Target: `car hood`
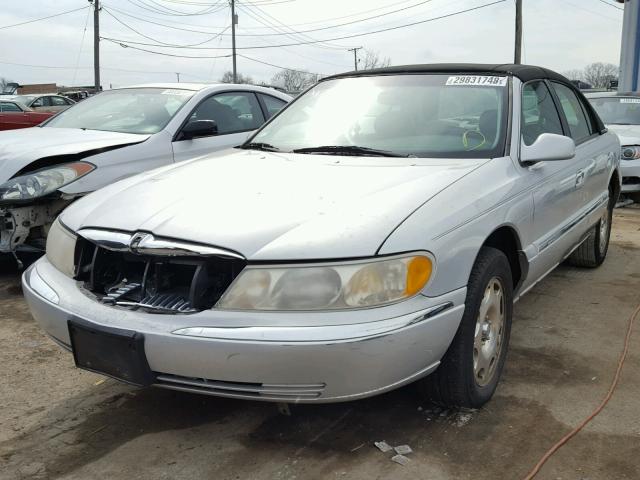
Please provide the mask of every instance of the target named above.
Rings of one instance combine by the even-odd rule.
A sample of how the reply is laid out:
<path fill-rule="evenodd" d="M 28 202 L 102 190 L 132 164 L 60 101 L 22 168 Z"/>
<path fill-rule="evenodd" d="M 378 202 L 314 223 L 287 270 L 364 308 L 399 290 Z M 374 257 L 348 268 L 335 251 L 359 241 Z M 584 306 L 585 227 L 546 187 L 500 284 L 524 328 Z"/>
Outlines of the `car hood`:
<path fill-rule="evenodd" d="M 607 125 L 607 128 L 614 133 L 618 135 L 620 142 L 622 146 L 629 145 L 640 145 L 640 125 Z"/>
<path fill-rule="evenodd" d="M 77 129 L 42 127 L 12 130 L 0 132 L 0 183 L 7 180 L 36 160 L 49 157 L 71 155 L 70 160 L 78 160 L 77 155 L 97 153 L 106 149 L 115 148 L 141 142 L 147 139 L 149 135 L 128 134 L 124 133 Z"/>
<path fill-rule="evenodd" d="M 236 251 L 251 260 L 345 258 L 374 255 L 390 233 L 421 204 L 487 161 L 478 160 L 374 158 L 292 154 L 275 154 L 252 151 L 238 151 L 219 157 L 204 157 L 117 183 L 81 199 L 62 214 L 62 222 L 74 230 L 89 227 L 131 232 L 144 231 L 156 235 L 212 245 Z"/>

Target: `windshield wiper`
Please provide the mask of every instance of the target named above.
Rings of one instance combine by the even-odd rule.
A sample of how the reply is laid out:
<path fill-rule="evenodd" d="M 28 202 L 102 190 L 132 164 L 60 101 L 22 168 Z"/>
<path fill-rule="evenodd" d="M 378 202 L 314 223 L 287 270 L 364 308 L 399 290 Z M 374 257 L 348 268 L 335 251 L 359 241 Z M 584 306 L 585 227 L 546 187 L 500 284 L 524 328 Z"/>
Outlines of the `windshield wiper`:
<path fill-rule="evenodd" d="M 301 154 L 309 153 L 332 154 L 340 155 L 341 154 L 359 156 L 369 156 L 392 157 L 408 157 L 408 155 L 401 154 L 389 151 L 351 145 L 327 145 L 329 146 L 324 146 L 301 148 L 293 150 L 292 153 L 303 153 Z"/>
<path fill-rule="evenodd" d="M 266 151 L 273 152 L 278 152 L 281 150 L 274 146 L 267 143 L 261 142 L 251 142 L 235 147 L 241 149 L 250 149 Z"/>

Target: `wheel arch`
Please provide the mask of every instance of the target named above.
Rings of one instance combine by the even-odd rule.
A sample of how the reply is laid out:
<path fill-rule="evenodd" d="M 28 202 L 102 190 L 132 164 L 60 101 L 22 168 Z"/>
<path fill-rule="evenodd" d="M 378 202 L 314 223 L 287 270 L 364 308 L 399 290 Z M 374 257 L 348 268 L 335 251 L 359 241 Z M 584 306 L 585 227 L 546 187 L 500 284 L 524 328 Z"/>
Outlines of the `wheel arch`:
<path fill-rule="evenodd" d="M 621 191 L 621 177 L 618 169 L 616 167 L 612 173 L 608 184 L 613 190 L 613 198 L 611 199 L 612 205 L 616 204 L 619 198 Z"/>
<path fill-rule="evenodd" d="M 508 260 L 511 268 L 513 280 L 513 291 L 516 293 L 526 278 L 529 266 L 527 258 L 522 248 L 520 237 L 516 229 L 510 225 L 503 225 L 493 230 L 480 247 L 492 247 L 504 253 Z"/>

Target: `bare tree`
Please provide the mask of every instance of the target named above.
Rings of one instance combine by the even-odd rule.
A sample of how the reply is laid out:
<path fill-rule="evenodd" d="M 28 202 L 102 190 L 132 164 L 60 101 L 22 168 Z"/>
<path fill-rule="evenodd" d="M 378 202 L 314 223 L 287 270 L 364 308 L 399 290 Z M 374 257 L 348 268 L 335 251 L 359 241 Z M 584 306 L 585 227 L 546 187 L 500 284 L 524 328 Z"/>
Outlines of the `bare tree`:
<path fill-rule="evenodd" d="M 246 76 L 240 73 L 237 73 L 237 80 L 235 83 L 242 84 L 252 84 L 253 80 L 250 76 Z M 223 83 L 234 83 L 232 71 L 226 71 L 223 75 L 220 80 Z"/>
<path fill-rule="evenodd" d="M 272 84 L 283 87 L 288 92 L 299 92 L 316 83 L 319 79 L 319 75 L 307 72 L 288 69 L 283 69 L 272 77 Z"/>
<path fill-rule="evenodd" d="M 595 88 L 608 88 L 610 81 L 616 79 L 618 76 L 619 69 L 616 65 L 608 63 L 597 62 L 586 66 L 584 70 L 584 80 Z"/>
<path fill-rule="evenodd" d="M 381 57 L 379 52 L 367 49 L 364 49 L 364 58 L 360 59 L 361 68 L 365 70 L 369 69 L 385 67 L 390 66 L 392 60 L 388 57 Z"/>
<path fill-rule="evenodd" d="M 570 80 L 575 80 L 584 81 L 584 70 L 576 69 L 571 69 L 573 70 L 568 70 L 564 72 L 562 72 L 563 75 Z"/>

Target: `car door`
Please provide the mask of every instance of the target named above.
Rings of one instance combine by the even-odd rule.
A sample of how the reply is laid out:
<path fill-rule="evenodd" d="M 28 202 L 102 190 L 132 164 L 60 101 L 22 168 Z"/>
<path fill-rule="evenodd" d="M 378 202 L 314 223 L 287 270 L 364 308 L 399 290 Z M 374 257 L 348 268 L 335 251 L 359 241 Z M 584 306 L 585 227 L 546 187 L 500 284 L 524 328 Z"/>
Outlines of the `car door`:
<path fill-rule="evenodd" d="M 215 151 L 236 146 L 244 142 L 248 135 L 263 124 L 265 120 L 262 109 L 254 93 L 246 91 L 231 91 L 214 94 L 204 99 L 196 106 L 188 117 L 183 126 L 193 120 L 214 120 L 217 126 L 218 133 L 212 136 L 189 139 L 181 139 L 180 129 L 177 133 L 172 143 L 175 162 L 181 161 L 199 156 Z"/>
<path fill-rule="evenodd" d="M 559 101 L 571 135 L 576 143 L 576 157 L 579 162 L 576 181 L 576 186 L 580 210 L 588 210 L 598 201 L 601 194 L 606 191 L 608 183 L 608 172 L 609 152 L 602 150 L 601 136 L 591 116 L 589 108 L 579 96 L 568 86 L 555 82 L 551 82 L 552 87 Z"/>
<path fill-rule="evenodd" d="M 22 110 L 16 103 L 10 102 L 0 102 L 0 130 L 8 130 L 27 127 L 29 126 L 28 122 L 27 113 L 22 111 Z"/>
<path fill-rule="evenodd" d="M 36 100 L 31 103 L 30 108 L 37 111 L 44 112 L 50 111 L 51 103 L 49 99 L 49 97 L 43 96 L 42 97 L 38 97 Z"/>
<path fill-rule="evenodd" d="M 534 209 L 532 221 L 532 236 L 535 248 L 535 259 L 531 262 L 529 279 L 537 279 L 558 263 L 558 254 L 563 248 L 559 241 L 571 243 L 567 236 L 567 230 L 580 205 L 579 196 L 576 189 L 577 172 L 581 164 L 580 158 L 577 156 L 569 160 L 545 161 L 522 166 L 533 187 L 533 199 Z M 546 81 L 536 80 L 523 85 L 521 125 L 521 141 L 523 145 L 532 145 L 542 133 L 549 133 L 570 136 L 555 99 Z"/>

